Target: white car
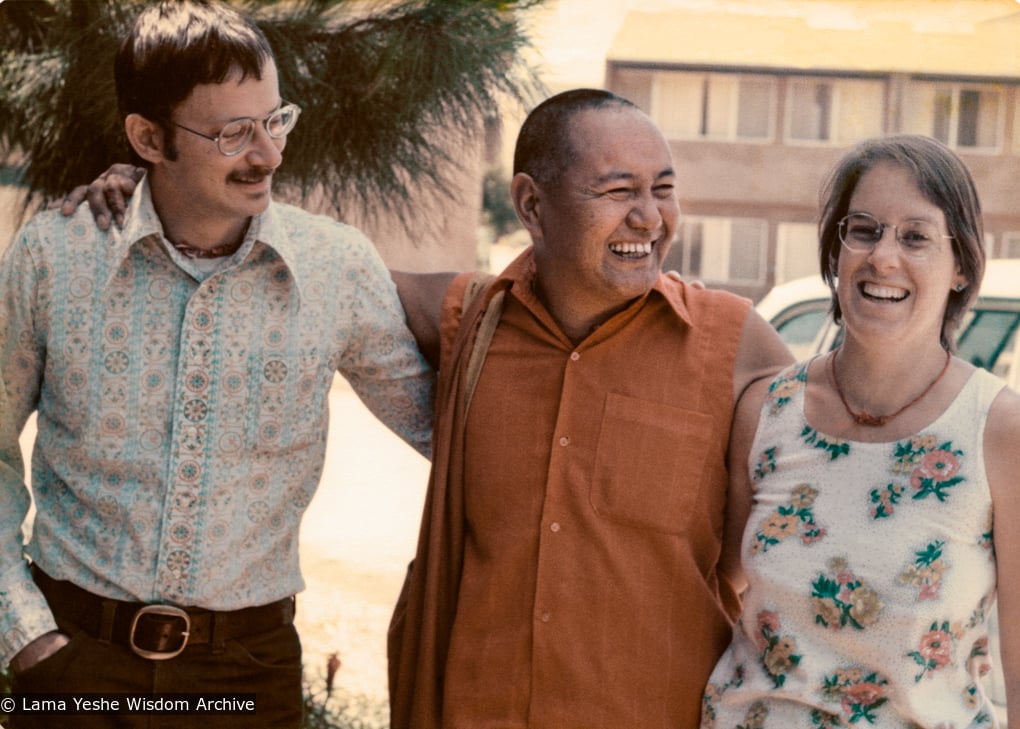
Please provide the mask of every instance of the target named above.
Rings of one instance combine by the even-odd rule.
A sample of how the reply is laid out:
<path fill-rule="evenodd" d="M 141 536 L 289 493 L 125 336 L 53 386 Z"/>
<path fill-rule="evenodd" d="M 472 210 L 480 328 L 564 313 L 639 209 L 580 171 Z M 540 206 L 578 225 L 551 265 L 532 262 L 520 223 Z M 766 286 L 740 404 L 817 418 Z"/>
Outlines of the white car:
<path fill-rule="evenodd" d="M 988 260 L 978 300 L 964 319 L 957 333 L 957 354 L 975 365 L 988 369 L 1005 380 L 1014 390 L 1020 390 L 1020 259 Z M 841 340 L 841 331 L 830 316 L 831 293 L 818 275 L 792 281 L 773 288 L 756 306 L 761 315 L 771 322 L 798 360 L 835 348 Z M 997 612 L 993 610 L 990 619 L 990 650 L 993 666 L 985 681 L 985 688 L 996 707 L 1001 725 L 1006 726 L 1006 708 L 1005 685 L 999 657 Z"/>

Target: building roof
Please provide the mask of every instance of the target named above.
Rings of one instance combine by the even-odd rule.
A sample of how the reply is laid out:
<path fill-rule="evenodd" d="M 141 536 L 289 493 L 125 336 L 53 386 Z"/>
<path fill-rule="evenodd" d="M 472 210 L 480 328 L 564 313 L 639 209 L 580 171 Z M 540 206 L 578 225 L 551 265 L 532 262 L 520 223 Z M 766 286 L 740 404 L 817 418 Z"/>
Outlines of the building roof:
<path fill-rule="evenodd" d="M 1020 4 L 1011 1 L 958 3 L 903 0 L 816 4 L 814 13 L 768 14 L 770 3 L 757 3 L 757 12 L 726 12 L 678 9 L 661 12 L 632 12 L 626 16 L 607 56 L 608 62 L 696 67 L 871 74 L 903 73 L 958 77 L 1020 79 Z M 829 13 L 817 12 L 827 6 Z"/>

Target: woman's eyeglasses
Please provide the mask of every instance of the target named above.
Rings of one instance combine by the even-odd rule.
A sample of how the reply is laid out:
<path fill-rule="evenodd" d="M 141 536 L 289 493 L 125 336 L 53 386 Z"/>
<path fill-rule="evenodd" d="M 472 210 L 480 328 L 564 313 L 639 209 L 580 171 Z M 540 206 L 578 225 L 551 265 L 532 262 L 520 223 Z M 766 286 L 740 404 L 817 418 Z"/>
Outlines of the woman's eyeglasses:
<path fill-rule="evenodd" d="M 917 258 L 926 256 L 940 248 L 941 239 L 949 239 L 953 237 L 943 234 L 934 223 L 924 220 L 910 220 L 895 226 L 882 223 L 868 213 L 853 213 L 843 218 L 838 225 L 838 232 L 840 240 L 845 247 L 853 252 L 870 253 L 878 245 L 887 229 L 892 229 L 900 249 L 905 255 Z"/>

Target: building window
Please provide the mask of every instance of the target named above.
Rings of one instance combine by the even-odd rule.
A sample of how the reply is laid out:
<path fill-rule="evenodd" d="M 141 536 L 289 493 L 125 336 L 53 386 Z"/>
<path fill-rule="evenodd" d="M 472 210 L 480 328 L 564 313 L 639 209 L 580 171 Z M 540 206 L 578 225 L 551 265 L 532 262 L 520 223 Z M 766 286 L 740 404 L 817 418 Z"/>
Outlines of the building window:
<path fill-rule="evenodd" d="M 1020 231 L 1011 231 L 1003 235 L 1001 256 L 1004 258 L 1020 258 Z"/>
<path fill-rule="evenodd" d="M 846 145 L 864 138 L 879 135 L 883 132 L 884 98 L 885 87 L 883 81 L 841 79 L 837 80 L 801 79 L 790 79 L 788 90 L 786 140 L 794 142 L 813 142 Z"/>
<path fill-rule="evenodd" d="M 1004 112 L 1003 93 L 998 87 L 914 81 L 908 86 L 907 101 L 904 111 L 905 126 L 910 131 L 931 136 L 956 149 L 996 151 L 1001 145 Z"/>
<path fill-rule="evenodd" d="M 744 140 L 768 140 L 772 138 L 776 91 L 776 79 L 766 76 L 744 76 L 732 74 L 711 74 L 662 71 L 654 73 L 651 97 L 652 117 L 669 139 Z"/>
<path fill-rule="evenodd" d="M 775 285 L 806 276 L 819 276 L 820 267 L 818 252 L 818 230 L 816 224 L 806 223 L 780 223 L 777 232 L 777 244 L 775 274 Z"/>
<path fill-rule="evenodd" d="M 653 83 L 653 74 L 650 70 L 621 68 L 615 70 L 611 91 L 629 100 L 651 116 L 651 91 Z"/>
<path fill-rule="evenodd" d="M 755 285 L 764 283 L 768 228 L 767 221 L 756 219 L 709 217 L 691 217 L 684 218 L 672 248 L 663 266 L 664 270 L 678 270 L 686 277 L 714 283 L 722 283 Z"/>

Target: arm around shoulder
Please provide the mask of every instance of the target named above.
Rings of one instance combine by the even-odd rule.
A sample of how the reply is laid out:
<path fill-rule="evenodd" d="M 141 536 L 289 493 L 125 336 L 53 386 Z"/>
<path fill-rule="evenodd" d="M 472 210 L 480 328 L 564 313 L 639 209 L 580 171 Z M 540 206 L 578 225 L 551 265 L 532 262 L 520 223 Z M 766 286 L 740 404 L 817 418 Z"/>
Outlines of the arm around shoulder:
<path fill-rule="evenodd" d="M 438 369 L 440 346 L 440 320 L 443 298 L 452 280 L 457 276 L 457 272 L 419 273 L 391 271 L 391 276 L 396 286 L 409 328 L 416 339 L 419 348 L 426 360 L 434 369 Z"/>
<path fill-rule="evenodd" d="M 88 185 L 78 186 L 64 197 L 60 209 L 63 215 L 68 216 L 73 215 L 79 204 L 87 199 L 91 213 L 101 230 L 108 230 L 110 226 L 111 213 L 118 227 L 123 225 L 127 204 L 126 199 L 133 194 L 138 184 L 146 173 L 146 169 L 128 164 L 116 163 Z"/>
<path fill-rule="evenodd" d="M 993 504 L 993 539 L 996 558 L 999 622 L 1001 655 L 1007 694 L 1007 709 L 1015 713 L 1020 712 L 1020 622 L 1014 618 L 1020 614 L 1020 531 L 1015 527 L 1020 520 L 1020 419 L 1020 394 L 1007 388 L 998 395 L 991 408 L 985 430 L 984 457 Z"/>

